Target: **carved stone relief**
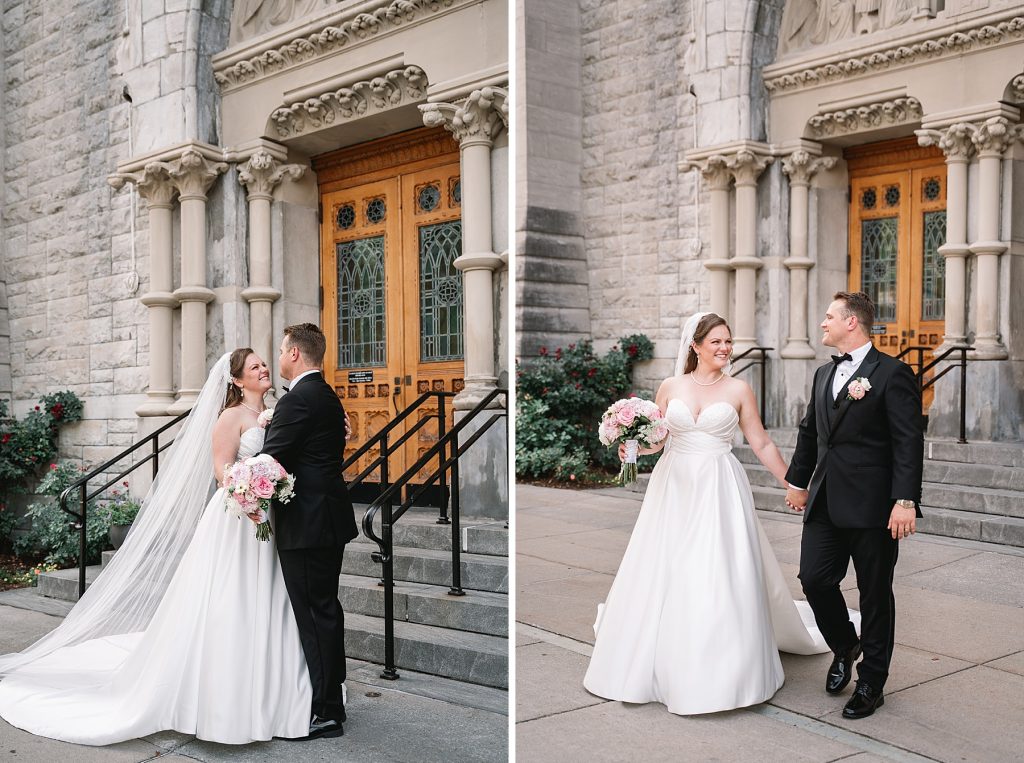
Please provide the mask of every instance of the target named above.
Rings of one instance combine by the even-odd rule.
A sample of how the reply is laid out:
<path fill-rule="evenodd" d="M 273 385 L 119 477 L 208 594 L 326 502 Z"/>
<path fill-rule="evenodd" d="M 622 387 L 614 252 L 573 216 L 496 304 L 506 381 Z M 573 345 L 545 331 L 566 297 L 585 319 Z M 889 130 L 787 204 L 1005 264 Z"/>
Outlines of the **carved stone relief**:
<path fill-rule="evenodd" d="M 271 115 L 271 120 L 275 125 L 278 136 L 284 137 L 294 136 L 338 122 L 385 110 L 424 98 L 428 84 L 426 74 L 417 66 L 409 66 L 366 81 L 360 81 L 327 93 L 277 109 Z"/>
<path fill-rule="evenodd" d="M 812 137 L 819 138 L 855 132 L 867 129 L 919 121 L 922 114 L 921 104 L 916 98 L 906 97 L 819 114 L 813 117 L 807 122 Z"/>
<path fill-rule="evenodd" d="M 795 0 L 786 3 L 779 41 L 779 55 L 806 49 L 814 45 L 826 44 L 861 34 L 869 34 L 882 29 L 888 29 L 905 23 L 911 19 L 917 7 L 916 0 Z"/>
<path fill-rule="evenodd" d="M 318 10 L 325 8 L 337 0 L 237 0 L 232 11 L 229 44 L 233 45 L 237 43 L 285 26 Z"/>

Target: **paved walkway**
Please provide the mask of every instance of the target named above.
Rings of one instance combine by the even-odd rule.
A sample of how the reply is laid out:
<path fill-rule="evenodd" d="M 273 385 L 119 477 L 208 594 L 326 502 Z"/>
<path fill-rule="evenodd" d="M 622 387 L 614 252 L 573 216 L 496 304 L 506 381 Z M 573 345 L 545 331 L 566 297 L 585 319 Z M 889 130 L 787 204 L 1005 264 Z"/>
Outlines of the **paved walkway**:
<path fill-rule="evenodd" d="M 28 734 L 0 720 L 0 760 L 24 763 L 135 763 L 154 760 L 182 763 L 206 762 L 293 763 L 297 761 L 362 763 L 450 761 L 507 761 L 507 692 L 402 670 L 399 682 L 380 680 L 378 666 L 349 659 L 347 722 L 344 737 L 306 742 L 275 741 L 236 746 L 207 743 L 172 731 L 105 747 L 89 747 L 64 743 Z M 54 627 L 68 607 L 62 602 L 45 600 L 27 591 L 0 593 L 0 653 L 20 650 Z"/>
<path fill-rule="evenodd" d="M 834 698 L 821 687 L 831 656 L 782 656 L 787 682 L 769 703 L 746 709 L 693 717 L 673 716 L 660 704 L 632 705 L 607 701 L 587 693 L 581 685 L 594 639 L 592 627 L 597 604 L 606 596 L 640 507 L 640 496 L 623 490 L 573 491 L 519 485 L 517 492 L 516 758 L 521 761 L 681 761 L 685 760 L 768 761 L 1020 761 L 1024 756 L 1024 550 L 917 534 L 903 544 L 896 572 L 897 642 L 884 706 L 870 718 L 850 722 L 840 716 L 851 689 Z M 796 598 L 803 598 L 796 578 L 801 527 L 798 516 L 758 512 Z M 850 606 L 857 607 L 857 593 L 851 571 L 843 585 Z"/>

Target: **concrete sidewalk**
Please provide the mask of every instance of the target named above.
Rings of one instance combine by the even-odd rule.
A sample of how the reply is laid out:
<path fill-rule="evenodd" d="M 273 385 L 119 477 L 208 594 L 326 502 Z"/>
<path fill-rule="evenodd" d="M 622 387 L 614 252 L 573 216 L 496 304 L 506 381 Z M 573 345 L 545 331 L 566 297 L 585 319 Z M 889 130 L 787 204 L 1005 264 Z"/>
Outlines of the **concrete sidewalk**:
<path fill-rule="evenodd" d="M 171 731 L 102 748 L 69 744 L 31 735 L 0 720 L 0 760 L 27 763 L 139 763 L 152 760 L 191 763 L 195 761 L 259 763 L 309 761 L 366 763 L 444 761 L 504 762 L 508 757 L 508 692 L 403 670 L 398 682 L 379 679 L 380 666 L 348 660 L 348 719 L 343 737 L 302 742 L 275 741 L 238 746 L 209 743 Z M 71 605 L 39 597 L 27 590 L 0 593 L 0 654 L 20 650 L 54 628 Z"/>
<path fill-rule="evenodd" d="M 642 497 L 624 490 L 572 491 L 521 485 L 517 487 L 516 730 L 518 760 L 572 762 L 644 760 L 805 761 L 1021 761 L 1024 748 L 1024 549 L 917 534 L 902 544 L 896 572 L 897 642 L 884 706 L 869 718 L 849 722 L 840 715 L 852 689 L 835 698 L 822 689 L 831 655 L 782 656 L 787 682 L 769 703 L 746 709 L 691 717 L 673 716 L 660 704 L 628 705 L 592 696 L 581 686 L 594 639 L 592 627 L 597 605 L 607 593 L 638 514 Z M 801 525 L 798 516 L 758 512 L 796 599 L 802 597 L 797 576 Z M 850 607 L 858 606 L 852 569 L 843 585 Z"/>

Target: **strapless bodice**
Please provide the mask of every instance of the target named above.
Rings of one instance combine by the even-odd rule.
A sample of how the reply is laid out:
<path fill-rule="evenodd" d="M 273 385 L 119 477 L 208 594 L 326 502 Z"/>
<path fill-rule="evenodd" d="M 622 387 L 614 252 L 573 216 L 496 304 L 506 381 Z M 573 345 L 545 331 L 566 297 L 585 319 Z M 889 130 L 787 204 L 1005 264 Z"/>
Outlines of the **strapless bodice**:
<path fill-rule="evenodd" d="M 688 406 L 680 399 L 674 398 L 668 402 L 666 417 L 670 433 L 670 439 L 666 446 L 666 452 L 711 455 L 722 455 L 731 451 L 733 438 L 739 422 L 738 412 L 731 404 L 725 401 L 714 402 L 706 406 L 695 420 Z"/>
<path fill-rule="evenodd" d="M 263 446 L 265 431 L 262 427 L 252 427 L 241 434 L 238 453 L 236 460 L 242 460 L 253 456 L 259 453 Z"/>

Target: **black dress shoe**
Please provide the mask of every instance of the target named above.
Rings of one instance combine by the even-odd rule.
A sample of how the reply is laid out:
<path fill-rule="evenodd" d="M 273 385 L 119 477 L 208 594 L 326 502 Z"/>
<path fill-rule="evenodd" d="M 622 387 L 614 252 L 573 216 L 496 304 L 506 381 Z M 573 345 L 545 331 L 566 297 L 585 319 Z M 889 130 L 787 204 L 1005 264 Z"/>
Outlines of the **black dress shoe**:
<path fill-rule="evenodd" d="M 826 693 L 835 694 L 841 692 L 848 684 L 851 679 L 853 666 L 861 651 L 861 645 L 858 641 L 849 651 L 836 654 L 829 668 L 826 680 Z"/>
<path fill-rule="evenodd" d="M 863 681 L 858 681 L 852 696 L 844 708 L 842 714 L 844 718 L 855 719 L 870 716 L 876 709 L 884 704 L 884 696 L 881 690 L 876 690 Z"/>
<path fill-rule="evenodd" d="M 311 719 L 308 736 L 303 737 L 293 738 L 288 741 L 307 741 L 319 738 L 333 738 L 343 736 L 344 732 L 342 722 L 331 719 L 322 719 L 315 715 Z"/>

